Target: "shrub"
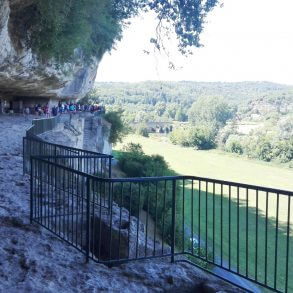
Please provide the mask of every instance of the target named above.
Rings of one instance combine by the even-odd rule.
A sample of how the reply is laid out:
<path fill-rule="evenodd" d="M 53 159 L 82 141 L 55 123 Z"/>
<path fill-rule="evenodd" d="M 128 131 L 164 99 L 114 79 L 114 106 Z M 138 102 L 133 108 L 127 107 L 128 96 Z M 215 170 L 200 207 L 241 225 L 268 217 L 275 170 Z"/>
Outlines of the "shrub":
<path fill-rule="evenodd" d="M 190 129 L 189 132 L 190 145 L 200 150 L 212 149 L 216 146 L 215 141 L 215 132 L 213 128 L 209 126 L 195 126 Z"/>
<path fill-rule="evenodd" d="M 142 124 L 138 126 L 137 131 L 138 134 L 144 137 L 149 137 L 148 129 L 146 125 Z"/>
<path fill-rule="evenodd" d="M 141 144 L 137 143 L 131 143 L 133 142 L 129 143 L 123 147 L 123 151 L 131 153 L 142 154 L 143 154 L 143 150 Z"/>
<path fill-rule="evenodd" d="M 216 138 L 217 144 L 220 148 L 225 149 L 226 145 L 227 142 L 230 136 L 233 135 L 237 134 L 237 129 L 235 124 L 233 123 L 229 124 L 226 125 L 226 126 L 219 130 L 219 131 Z"/>
<path fill-rule="evenodd" d="M 124 151 L 119 157 L 119 165 L 121 169 L 127 176 L 132 177 L 146 177 L 161 176 L 165 176 L 174 174 L 174 172 L 169 169 L 168 165 L 162 156 L 158 155 L 153 155 L 149 156 L 144 153 L 140 144 L 130 143 L 124 147 Z"/>
<path fill-rule="evenodd" d="M 225 145 L 225 151 L 233 153 L 240 154 L 240 155 L 244 153 L 244 148 L 239 139 L 239 136 L 238 138 L 234 136 L 230 136 L 227 141 Z"/>
<path fill-rule="evenodd" d="M 164 225 L 164 237 L 166 241 L 170 243 L 172 230 L 171 229 L 172 187 L 171 183 L 166 185 L 166 193 L 165 204 L 164 201 L 165 183 L 163 181 L 156 183 L 141 183 L 140 187 L 136 184 L 132 183 L 132 196 L 130 200 L 129 185 L 124 184 L 123 188 L 123 200 L 122 205 L 129 209 L 129 204 L 131 201 L 131 213 L 137 217 L 139 207 L 149 212 L 153 219 L 157 219 L 158 228 L 162 230 Z M 147 156 L 142 150 L 140 145 L 131 143 L 124 147 L 124 151 L 119 154 L 119 165 L 122 171 L 129 177 L 145 177 L 168 176 L 176 175 L 174 171 L 169 168 L 167 163 L 162 156 L 157 155 Z M 117 189 L 114 193 L 114 197 L 116 202 L 120 203 L 121 189 L 120 191 L 118 186 Z M 179 215 L 182 207 L 180 197 L 177 197 L 176 207 Z M 179 225 L 180 221 L 178 219 L 176 229 L 179 230 L 181 226 Z M 138 202 L 138 196 L 140 190 L 140 202 Z M 179 186 L 176 187 L 179 191 Z"/>
<path fill-rule="evenodd" d="M 109 137 L 109 141 L 114 144 L 118 142 L 121 142 L 122 138 L 128 133 L 128 129 L 124 124 L 122 120 L 122 114 L 123 112 L 119 110 L 120 111 L 117 111 L 109 112 L 104 115 L 104 119 L 110 123 L 111 124 L 111 128 Z"/>
<path fill-rule="evenodd" d="M 274 158 L 273 150 L 273 146 L 271 141 L 267 138 L 265 137 L 261 137 L 258 142 L 256 146 L 255 153 L 258 159 L 269 162 L 270 161 Z"/>
<path fill-rule="evenodd" d="M 213 127 L 211 126 L 193 126 L 185 129 L 181 128 L 178 128 L 173 131 L 169 136 L 170 140 L 173 144 L 177 144 L 188 147 L 194 147 L 197 149 L 203 150 L 208 149 L 214 148 L 216 146 L 215 139 L 215 131 Z"/>
<path fill-rule="evenodd" d="M 279 141 L 274 147 L 273 154 L 275 158 L 282 163 L 286 163 L 291 161 L 292 159 L 293 161 L 293 140 L 291 139 L 289 140 Z"/>
<path fill-rule="evenodd" d="M 191 146 L 190 143 L 190 141 L 188 137 L 188 132 L 186 129 L 180 128 L 175 128 L 171 133 L 169 137 L 171 143 L 180 145 L 186 147 Z"/>

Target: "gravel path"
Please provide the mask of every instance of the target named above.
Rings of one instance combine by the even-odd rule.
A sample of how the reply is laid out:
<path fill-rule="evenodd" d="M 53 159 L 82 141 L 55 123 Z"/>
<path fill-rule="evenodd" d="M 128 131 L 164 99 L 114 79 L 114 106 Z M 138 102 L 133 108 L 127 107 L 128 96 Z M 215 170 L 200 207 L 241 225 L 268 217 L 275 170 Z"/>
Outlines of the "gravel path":
<path fill-rule="evenodd" d="M 84 257 L 76 250 L 60 240 L 49 232 L 37 225 L 29 223 L 29 178 L 22 175 L 22 138 L 27 128 L 31 125 L 31 121 L 27 121 L 22 117 L 0 116 L 0 245 L 0 292 L 117 292 L 216 292 L 224 288 L 223 282 L 213 279 L 208 275 L 190 265 L 181 263 L 172 265 L 166 260 L 134 262 L 111 268 L 90 261 L 88 265 L 84 263 Z M 215 291 L 207 291 L 203 289 L 211 283 Z M 224 292 L 237 292 L 238 290 L 229 286 Z M 201 289 L 195 289 L 200 283 Z"/>

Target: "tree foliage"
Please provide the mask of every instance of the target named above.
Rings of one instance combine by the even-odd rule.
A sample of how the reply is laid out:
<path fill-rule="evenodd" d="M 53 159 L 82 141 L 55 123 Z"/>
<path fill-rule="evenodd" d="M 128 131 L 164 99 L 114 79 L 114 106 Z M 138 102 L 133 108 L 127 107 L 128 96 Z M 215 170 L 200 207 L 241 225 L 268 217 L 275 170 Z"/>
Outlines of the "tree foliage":
<path fill-rule="evenodd" d="M 121 35 L 121 22 L 123 18 L 123 14 L 119 13 L 122 8 L 118 8 L 109 1 L 105 0 L 76 0 L 72 1 L 58 0 L 38 0 L 36 3 L 35 23 L 39 24 L 32 33 L 33 46 L 43 58 L 47 59 L 55 57 L 60 61 L 66 61 L 75 57 L 83 57 L 88 59 L 92 56 L 101 57 L 105 51 L 111 50 L 115 41 L 120 39 Z"/>
<path fill-rule="evenodd" d="M 116 41 L 120 40 L 123 29 L 130 18 L 142 12 L 154 11 L 158 19 L 157 35 L 152 40 L 156 48 L 160 50 L 163 45 L 163 31 L 174 30 L 178 38 L 179 50 L 185 55 L 191 46 L 200 46 L 199 36 L 203 29 L 204 20 L 209 12 L 213 8 L 218 4 L 218 0 L 197 1 L 183 0 L 176 0 L 172 1 L 162 0 L 72 0 L 37 0 L 33 3 L 35 12 L 31 19 L 33 24 L 31 33 L 33 42 L 33 48 L 38 52 L 40 56 L 47 59 L 53 57 L 61 61 L 66 61 L 77 55 L 89 60 L 91 56 L 101 57 L 105 51 L 112 49 Z M 75 51 L 79 48 L 79 52 Z"/>
<path fill-rule="evenodd" d="M 137 184 L 133 183 L 131 187 L 132 196 L 129 191 L 130 189 L 125 183 L 123 193 L 123 202 L 120 204 L 124 204 L 126 208 L 130 208 L 128 204 L 131 200 L 131 213 L 136 216 L 139 210 L 139 207 L 149 212 L 153 219 L 157 219 L 157 224 L 159 229 L 164 232 L 164 237 L 166 242 L 170 244 L 172 232 L 172 211 L 172 184 L 166 184 L 165 186 L 164 180 L 156 183 L 141 183 L 140 188 Z M 169 176 L 173 176 L 177 174 L 174 171 L 170 169 L 167 163 L 163 157 L 159 155 L 153 155 L 149 156 L 144 153 L 140 144 L 130 143 L 125 146 L 122 152 L 117 155 L 120 169 L 125 173 L 127 177 L 146 177 Z M 182 202 L 179 196 L 176 199 L 176 205 L 178 221 L 176 221 L 176 230 L 179 230 L 181 226 L 179 216 L 182 209 Z M 120 190 L 114 190 L 114 197 L 116 202 L 120 203 L 121 187 Z M 175 186 L 180 193 L 179 185 Z M 139 198 L 141 202 L 137 202 Z M 140 194 L 138 197 L 138 191 Z"/>
<path fill-rule="evenodd" d="M 119 165 L 122 171 L 126 173 L 127 176 L 132 177 L 150 177 L 163 176 L 174 175 L 175 173 L 169 168 L 167 163 L 161 155 L 155 155 L 149 156 L 144 153 L 140 144 L 130 143 L 124 147 L 123 152 L 119 157 Z"/>
<path fill-rule="evenodd" d="M 261 96 L 279 96 L 288 92 L 288 87 L 265 82 L 253 82 L 231 83 L 214 82 L 214 83 L 184 81 L 178 82 L 156 82 L 146 81 L 148 82 L 128 83 L 115 83 L 111 82 L 105 83 L 97 83 L 96 86 L 89 96 L 89 101 L 95 103 L 100 103 L 106 105 L 107 109 L 116 110 L 120 108 L 124 110 L 123 118 L 129 123 L 143 123 L 151 121 L 181 121 L 185 122 L 190 120 L 188 116 L 190 108 L 199 98 L 206 99 L 216 98 L 228 104 L 233 114 L 237 105 L 238 111 L 248 111 L 248 107 L 247 102 Z M 161 106 L 162 102 L 166 106 Z"/>
<path fill-rule="evenodd" d="M 124 123 L 123 122 L 121 117 L 123 112 L 120 110 L 121 111 L 117 111 L 109 112 L 104 115 L 104 119 L 110 123 L 111 124 L 111 128 L 109 137 L 109 141 L 114 144 L 118 143 L 116 142 L 121 142 L 123 137 L 127 134 L 128 130 Z"/>
<path fill-rule="evenodd" d="M 236 135 L 230 136 L 226 143 L 225 148 L 226 151 L 234 153 L 247 155 L 248 157 L 257 159 L 268 162 L 275 161 L 281 163 L 287 163 L 293 160 L 293 141 L 291 137 L 281 140 L 277 137 L 271 134 L 271 135 L 266 134 L 262 133 L 256 134 L 252 135 L 246 136 L 238 136 Z"/>
<path fill-rule="evenodd" d="M 200 39 L 200 35 L 203 29 L 204 21 L 207 15 L 219 2 L 219 0 L 193 1 L 189 0 L 175 0 L 171 1 L 167 0 L 143 0 L 145 7 L 149 10 L 155 11 L 159 20 L 159 25 L 158 29 L 164 29 L 168 31 L 169 27 L 173 27 L 179 42 L 179 51 L 184 54 L 190 53 L 189 48 L 193 46 L 197 47 L 201 46 Z M 152 40 L 157 47 L 163 46 L 160 34 Z"/>
<path fill-rule="evenodd" d="M 138 124 L 137 130 L 137 134 L 138 134 L 144 137 L 149 137 L 148 129 L 146 124 L 140 124 L 139 126 Z"/>
<path fill-rule="evenodd" d="M 186 128 L 178 128 L 173 131 L 170 135 L 170 141 L 175 144 L 177 144 L 188 147 L 193 147 L 200 150 L 204 150 L 214 148 L 216 145 L 215 141 L 216 135 L 216 133 L 213 127 L 205 125 L 199 125 L 195 126 L 190 126 Z"/>
<path fill-rule="evenodd" d="M 235 109 L 225 101 L 223 99 L 215 97 L 201 97 L 194 102 L 189 112 L 189 121 L 195 124 L 213 124 L 217 129 L 225 125 L 227 121 L 232 118 L 235 112 Z"/>

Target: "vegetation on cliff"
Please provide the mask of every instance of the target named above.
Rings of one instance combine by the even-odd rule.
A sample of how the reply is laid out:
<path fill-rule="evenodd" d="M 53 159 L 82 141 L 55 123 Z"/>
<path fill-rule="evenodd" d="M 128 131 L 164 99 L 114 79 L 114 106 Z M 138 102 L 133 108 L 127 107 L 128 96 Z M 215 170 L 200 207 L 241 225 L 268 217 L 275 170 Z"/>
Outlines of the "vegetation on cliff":
<path fill-rule="evenodd" d="M 159 229 L 164 232 L 165 240 L 169 244 L 171 243 L 172 227 L 171 222 L 172 212 L 172 184 L 165 184 L 163 180 L 155 185 L 153 182 L 149 183 L 142 183 L 140 187 L 134 184 L 133 183 L 132 190 L 134 193 L 138 193 L 138 188 L 140 188 L 140 202 L 137 202 L 137 198 L 131 195 L 127 186 L 123 192 L 123 202 L 127 205 L 131 199 L 131 210 L 134 215 L 137 216 L 140 209 L 143 209 L 149 213 L 152 218 L 156 220 Z M 144 153 L 140 144 L 130 143 L 124 147 L 122 151 L 115 152 L 115 156 L 119 161 L 119 168 L 125 173 L 127 177 L 146 177 L 169 176 L 173 176 L 177 174 L 169 167 L 163 156 L 157 155 L 153 155 L 149 156 Z M 177 196 L 176 205 L 178 216 L 182 206 L 180 198 Z M 114 194 L 116 202 L 119 202 L 120 190 L 117 190 Z M 176 230 L 179 231 L 181 226 L 179 216 L 176 225 Z M 179 186 L 177 186 L 177 192 L 181 192 Z"/>
<path fill-rule="evenodd" d="M 188 54 L 191 46 L 201 46 L 199 36 L 202 31 L 205 18 L 210 11 L 218 4 L 218 0 L 198 1 L 176 0 L 171 2 L 166 0 L 158 0 L 154 1 L 148 0 L 79 0 L 72 1 L 59 0 L 36 0 L 34 7 L 34 12 L 30 20 L 35 24 L 32 27 L 32 33 L 33 47 L 42 57 L 47 59 L 53 57 L 57 58 L 60 61 L 66 61 L 76 55 L 82 55 L 87 59 L 93 56 L 100 58 L 106 50 L 111 50 L 117 41 L 121 39 L 122 31 L 130 18 L 142 12 L 154 11 L 158 19 L 158 25 L 157 34 L 151 41 L 157 49 L 163 48 L 163 36 L 172 28 L 175 32 L 178 38 L 178 47 L 180 52 L 184 54 Z M 77 53 L 75 49 L 81 49 Z"/>
<path fill-rule="evenodd" d="M 121 111 L 110 111 L 104 115 L 104 119 L 111 124 L 111 127 L 109 135 L 109 142 L 113 144 L 116 144 L 117 142 L 121 142 L 123 137 L 128 133 L 128 129 L 122 120 L 122 116 L 123 112 Z"/>

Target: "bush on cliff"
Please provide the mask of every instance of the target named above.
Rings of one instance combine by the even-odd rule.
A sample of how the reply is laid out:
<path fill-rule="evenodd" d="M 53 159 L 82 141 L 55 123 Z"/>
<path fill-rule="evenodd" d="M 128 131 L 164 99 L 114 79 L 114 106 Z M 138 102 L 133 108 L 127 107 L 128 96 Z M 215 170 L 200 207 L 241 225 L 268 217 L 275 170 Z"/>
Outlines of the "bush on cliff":
<path fill-rule="evenodd" d="M 157 222 L 157 227 L 161 233 L 164 233 L 164 239 L 167 243 L 171 244 L 171 235 L 172 229 L 171 225 L 172 221 L 172 215 L 171 211 L 172 207 L 172 181 L 167 181 L 166 186 L 164 180 L 156 182 L 155 181 L 143 182 L 141 184 L 133 183 L 131 187 L 131 194 L 129 184 L 124 184 L 122 192 L 123 192 L 123 200 L 122 205 L 131 210 L 132 215 L 138 216 L 139 209 L 143 209 L 149 213 L 153 220 Z M 170 169 L 167 163 L 163 157 L 158 155 L 153 155 L 149 156 L 144 153 L 140 144 L 129 143 L 117 156 L 121 170 L 129 177 L 146 177 L 169 176 L 177 175 L 174 171 Z M 181 219 L 179 216 L 182 209 L 182 202 L 178 196 L 176 202 L 177 218 L 176 225 L 177 235 L 182 235 L 179 233 L 181 226 Z M 117 188 L 114 193 L 115 199 L 116 202 L 121 203 L 121 186 L 117 185 Z M 177 194 L 180 194 L 180 186 L 176 186 Z"/>
<path fill-rule="evenodd" d="M 117 142 L 121 142 L 122 138 L 128 133 L 128 129 L 125 125 L 122 120 L 122 117 L 123 111 L 119 110 L 118 111 L 114 111 L 108 112 L 104 115 L 104 119 L 110 123 L 111 124 L 111 128 L 109 138 L 110 143 L 116 144 Z"/>

